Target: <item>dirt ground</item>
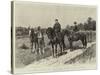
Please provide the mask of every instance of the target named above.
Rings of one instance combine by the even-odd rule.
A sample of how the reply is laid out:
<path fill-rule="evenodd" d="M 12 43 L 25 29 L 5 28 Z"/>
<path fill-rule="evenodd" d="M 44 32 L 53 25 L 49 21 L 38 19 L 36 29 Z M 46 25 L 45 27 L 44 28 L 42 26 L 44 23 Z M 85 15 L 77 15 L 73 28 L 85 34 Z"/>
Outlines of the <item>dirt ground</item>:
<path fill-rule="evenodd" d="M 48 40 L 47 36 L 45 36 L 45 45 L 46 45 L 45 49 L 45 53 L 42 55 L 38 55 L 38 56 L 33 53 L 31 53 L 30 44 L 30 42 L 29 37 L 20 38 L 16 38 L 16 43 L 15 58 L 15 64 L 16 68 L 21 68 L 26 66 L 34 62 L 39 61 L 43 59 L 45 59 L 51 56 L 52 55 L 51 52 L 51 46 L 47 45 L 48 41 L 49 43 L 49 38 Z M 96 54 L 96 45 L 94 45 L 92 46 L 86 49 L 89 49 L 83 54 L 69 61 L 64 63 L 65 64 L 69 64 L 76 63 L 78 63 L 76 62 L 81 63 L 79 62 L 84 63 L 90 60 L 95 60 Z M 73 46 L 80 46 L 81 48 L 82 44 L 81 41 L 76 41 L 78 42 L 73 42 Z M 67 39 L 67 37 L 65 37 L 65 44 L 67 48 L 69 47 L 69 43 Z M 58 50 L 59 52 L 59 47 Z"/>

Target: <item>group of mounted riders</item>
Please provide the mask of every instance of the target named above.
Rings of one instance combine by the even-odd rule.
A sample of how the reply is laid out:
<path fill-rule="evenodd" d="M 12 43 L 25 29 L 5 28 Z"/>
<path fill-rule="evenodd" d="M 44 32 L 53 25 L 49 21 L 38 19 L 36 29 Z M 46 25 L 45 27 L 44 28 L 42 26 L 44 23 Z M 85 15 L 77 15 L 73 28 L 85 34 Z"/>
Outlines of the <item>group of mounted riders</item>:
<path fill-rule="evenodd" d="M 52 53 L 53 57 L 57 56 L 58 53 L 57 48 L 58 44 L 60 48 L 60 53 L 62 54 L 65 49 L 66 48 L 64 38 L 65 40 L 64 36 L 66 35 L 68 38 L 70 46 L 70 49 L 74 49 L 73 48 L 72 44 L 74 40 L 75 41 L 81 40 L 84 48 L 87 46 L 86 35 L 82 33 L 78 33 L 79 30 L 77 26 L 77 22 L 74 22 L 74 26 L 75 25 L 73 29 L 73 32 L 70 31 L 66 29 L 67 30 L 62 30 L 61 27 L 61 25 L 58 21 L 58 19 L 55 19 L 55 23 L 53 27 L 48 27 L 46 30 L 46 32 L 48 39 L 51 41 L 47 42 L 51 45 L 52 49 Z M 29 29 L 29 33 L 31 45 L 32 52 L 36 52 L 38 55 L 39 53 L 42 54 L 44 53 L 45 44 L 44 39 L 45 41 L 44 36 L 44 34 L 41 27 L 39 25 L 37 29 L 36 32 L 33 28 Z"/>

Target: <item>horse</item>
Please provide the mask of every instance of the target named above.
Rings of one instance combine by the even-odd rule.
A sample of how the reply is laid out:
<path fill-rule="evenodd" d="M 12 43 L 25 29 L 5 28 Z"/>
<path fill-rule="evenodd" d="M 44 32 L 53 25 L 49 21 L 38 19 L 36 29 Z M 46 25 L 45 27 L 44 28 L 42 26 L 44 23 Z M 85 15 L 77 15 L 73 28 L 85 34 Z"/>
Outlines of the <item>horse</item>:
<path fill-rule="evenodd" d="M 50 46 L 51 44 L 52 50 L 52 55 L 53 57 L 57 57 L 57 53 L 58 55 L 57 50 L 57 45 L 59 45 L 60 49 L 60 51 L 61 55 L 64 49 L 64 38 L 62 32 L 55 33 L 53 28 L 49 27 L 48 27 L 46 31 L 47 36 L 50 41 L 49 42 Z M 55 48 L 55 49 L 54 50 L 54 48 Z"/>
<path fill-rule="evenodd" d="M 76 32 L 68 30 L 64 30 L 65 35 L 67 35 L 69 42 L 71 51 L 73 51 L 73 46 L 72 45 L 74 41 L 78 41 L 79 40 L 82 42 L 83 46 L 83 48 L 86 48 L 87 46 L 87 41 L 86 34 L 83 32 Z"/>

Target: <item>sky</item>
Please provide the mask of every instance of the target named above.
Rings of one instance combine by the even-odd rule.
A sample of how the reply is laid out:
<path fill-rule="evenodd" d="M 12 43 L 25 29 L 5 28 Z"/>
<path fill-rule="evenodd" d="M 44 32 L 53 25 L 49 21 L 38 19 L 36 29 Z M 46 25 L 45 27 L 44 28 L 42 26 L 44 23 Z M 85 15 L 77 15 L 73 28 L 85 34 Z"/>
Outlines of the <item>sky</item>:
<path fill-rule="evenodd" d="M 73 25 L 73 22 L 76 21 L 78 22 L 76 23 L 80 23 L 80 22 L 84 23 L 87 19 L 88 17 L 92 17 L 95 21 L 97 17 L 97 11 L 96 6 L 91 6 L 75 5 L 62 4 L 58 4 L 42 3 L 26 2 L 15 2 L 14 11 L 15 26 L 18 27 L 18 26 L 27 27 L 29 26 L 34 27 L 40 26 L 44 28 L 51 27 L 54 25 L 56 17 L 58 19 L 59 23 L 60 23 L 62 28 L 66 27 L 68 25 Z"/>

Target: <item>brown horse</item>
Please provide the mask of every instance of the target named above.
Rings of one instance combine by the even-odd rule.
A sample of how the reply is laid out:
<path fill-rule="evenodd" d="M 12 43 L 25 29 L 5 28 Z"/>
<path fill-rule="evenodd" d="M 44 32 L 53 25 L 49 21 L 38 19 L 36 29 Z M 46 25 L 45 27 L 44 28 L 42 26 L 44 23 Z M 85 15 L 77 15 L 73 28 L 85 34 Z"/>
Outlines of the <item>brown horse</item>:
<path fill-rule="evenodd" d="M 63 36 L 62 32 L 59 32 L 55 33 L 53 28 L 49 27 L 48 28 L 46 31 L 48 37 L 50 41 L 49 44 L 51 44 L 52 49 L 52 53 L 53 57 L 57 56 L 58 52 L 57 49 L 57 45 L 59 45 L 60 49 L 60 51 L 61 55 L 64 49 L 64 34 Z"/>
<path fill-rule="evenodd" d="M 65 32 L 65 35 L 67 35 L 70 45 L 70 49 L 73 50 L 73 45 L 72 47 L 73 41 L 76 41 L 81 40 L 82 44 L 83 44 L 83 48 L 86 48 L 87 46 L 87 41 L 86 34 L 83 32 L 75 32 L 67 30 L 63 31 Z"/>

